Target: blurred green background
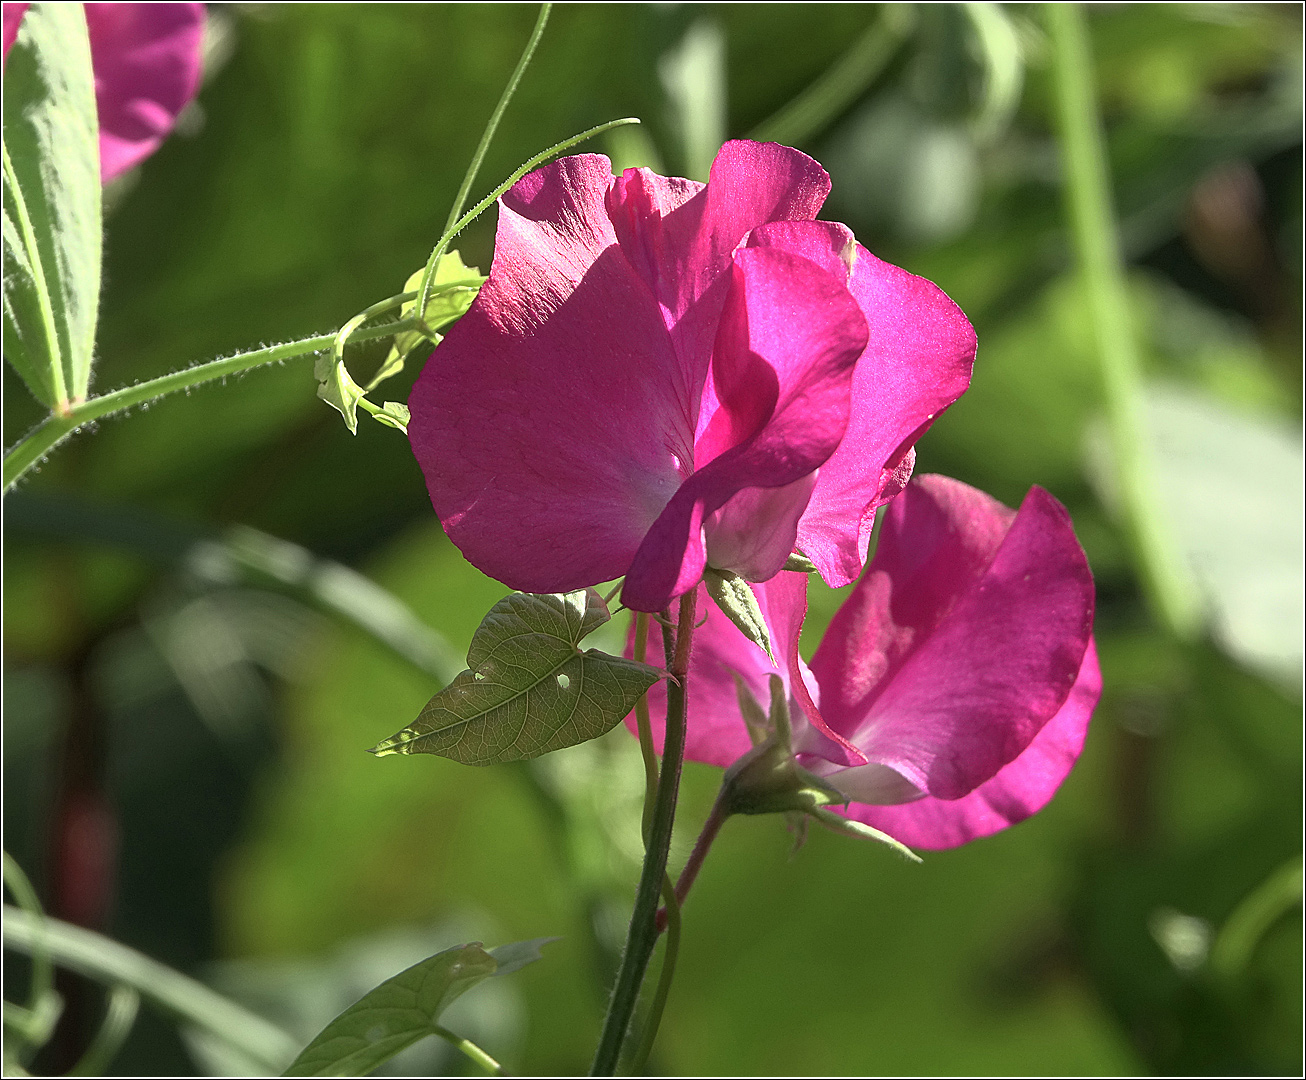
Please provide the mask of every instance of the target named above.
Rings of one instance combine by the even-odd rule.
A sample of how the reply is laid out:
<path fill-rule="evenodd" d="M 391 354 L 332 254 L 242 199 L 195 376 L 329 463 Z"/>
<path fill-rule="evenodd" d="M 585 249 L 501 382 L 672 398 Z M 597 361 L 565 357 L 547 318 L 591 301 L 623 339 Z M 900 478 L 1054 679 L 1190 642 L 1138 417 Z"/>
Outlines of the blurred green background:
<path fill-rule="evenodd" d="M 1149 616 L 1116 517 L 1102 447 L 1099 383 L 1064 219 L 1046 34 L 1034 5 L 598 5 L 559 6 L 486 161 L 476 196 L 546 145 L 619 115 L 646 121 L 587 148 L 682 175 L 701 175 L 722 138 L 759 134 L 795 144 L 822 160 L 835 180 L 828 210 L 879 255 L 937 281 L 972 318 L 980 343 L 972 389 L 919 444 L 918 470 L 950 473 L 1014 505 L 1037 482 L 1068 505 L 1096 573 L 1105 692 L 1080 763 L 1048 810 L 1018 828 L 913 866 L 847 839 L 814 833 L 797 853 L 780 818 L 731 820 L 688 901 L 681 962 L 651 1069 L 706 1074 L 1291 1074 L 1301 1072 L 1301 889 L 1275 892 L 1302 847 L 1301 7 L 1287 4 L 1093 5 L 1089 15 L 1138 331 L 1150 381 L 1146 406 L 1161 507 L 1208 617 L 1201 643 L 1178 643 Z M 561 935 L 538 965 L 470 992 L 446 1021 L 520 1073 L 575 1073 L 588 1068 L 638 869 L 641 769 L 625 731 L 520 768 L 471 769 L 431 757 L 375 759 L 362 751 L 409 722 L 439 684 L 440 643 L 366 579 L 384 588 L 458 651 L 504 588 L 469 567 L 442 535 L 403 436 L 363 418 L 355 438 L 315 395 L 311 363 L 303 359 L 163 401 L 73 438 L 4 502 L 4 839 L 55 914 L 81 921 L 208 981 L 306 1038 L 372 984 L 443 946 Z M 212 5 L 206 83 L 177 136 L 110 192 L 96 391 L 246 347 L 329 330 L 401 285 L 427 257 L 482 128 L 536 18 L 532 5 Z M 147 1010 L 114 1067 L 122 1075 L 239 1072 L 239 1066 Z M 104 1010 L 99 988 L 67 979 L 68 1014 L 37 1068 L 68 1068 Z M 717 770 L 688 765 L 673 862 L 683 858 L 716 790 Z M 39 407 L 5 368 L 5 446 L 40 420 Z M 455 1073 L 472 1066 L 432 1041 L 394 1063 L 392 1072 Z M 69 814 L 95 821 L 92 870 L 66 868 Z M 468 263 L 491 265 L 493 212 L 458 241 Z M 838 597 L 814 596 L 810 648 Z M 350 366 L 369 373 L 385 346 L 360 348 Z M 404 398 L 416 365 L 385 393 Z"/>

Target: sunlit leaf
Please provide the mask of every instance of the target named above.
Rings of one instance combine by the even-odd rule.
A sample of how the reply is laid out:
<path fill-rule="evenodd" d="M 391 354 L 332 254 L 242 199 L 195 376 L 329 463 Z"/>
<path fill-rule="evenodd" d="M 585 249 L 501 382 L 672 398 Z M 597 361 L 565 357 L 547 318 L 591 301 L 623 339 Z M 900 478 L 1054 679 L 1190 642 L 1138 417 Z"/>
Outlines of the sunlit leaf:
<path fill-rule="evenodd" d="M 407 426 L 411 419 L 410 411 L 406 405 L 400 402 L 386 401 L 380 409 L 372 414 L 373 418 L 385 426 L 394 428 L 407 434 Z"/>
<path fill-rule="evenodd" d="M 96 327 L 101 267 L 101 201 L 97 120 L 87 24 L 80 4 L 34 4 L 23 19 L 19 37 L 7 57 L 4 74 L 4 354 L 43 404 L 57 410 L 84 397 L 89 382 Z"/>
<path fill-rule="evenodd" d="M 490 611 L 474 635 L 468 655 L 468 669 L 432 698 L 414 723 L 372 749 L 375 754 L 433 753 L 467 764 L 483 765 L 532 757 L 602 736 L 628 714 L 640 696 L 662 675 L 658 668 L 592 650 L 581 652 L 579 641 L 611 618 L 605 603 L 595 590 L 591 589 L 565 594 L 509 594 Z"/>
<path fill-rule="evenodd" d="M 477 943 L 451 948 L 422 961 L 383 982 L 333 1020 L 304 1049 L 283 1075 L 290 1076 L 355 1076 L 367 1074 L 405 1048 L 434 1033 L 442 1012 L 467 990 L 496 973 L 497 961 Z"/>
<path fill-rule="evenodd" d="M 433 279 L 434 288 L 423 315 L 427 329 L 436 332 L 460 318 L 470 306 L 485 279 L 476 267 L 469 267 L 464 264 L 458 250 L 447 252 L 440 260 Z M 430 340 L 421 330 L 398 333 L 386 358 L 368 385 L 369 390 L 401 370 L 408 354 Z M 403 292 L 419 290 L 426 267 L 422 267 L 406 280 Z M 416 300 L 402 305 L 401 318 L 410 318 L 414 312 Z"/>
<path fill-rule="evenodd" d="M 322 354 L 315 360 L 314 375 L 318 382 L 317 395 L 342 414 L 351 434 L 357 434 L 357 410 L 359 401 L 364 397 L 364 392 L 353 380 L 343 362 L 331 354 Z"/>

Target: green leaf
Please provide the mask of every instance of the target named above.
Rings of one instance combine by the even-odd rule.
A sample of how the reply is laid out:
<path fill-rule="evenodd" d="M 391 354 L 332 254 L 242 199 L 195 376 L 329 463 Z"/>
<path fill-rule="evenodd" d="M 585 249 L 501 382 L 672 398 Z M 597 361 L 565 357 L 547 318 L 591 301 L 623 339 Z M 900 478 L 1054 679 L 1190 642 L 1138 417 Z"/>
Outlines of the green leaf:
<path fill-rule="evenodd" d="M 423 315 L 426 327 L 434 333 L 454 322 L 467 311 L 486 278 L 480 274 L 478 268 L 465 266 L 458 251 L 454 250 L 441 257 L 433 279 L 434 288 Z M 439 334 L 433 339 L 418 329 L 397 334 L 388 355 L 366 388 L 370 391 L 381 382 L 402 370 L 408 354 L 425 343 L 433 341 L 438 344 Z M 404 292 L 420 290 L 425 270 L 424 266 L 410 276 L 405 283 Z M 416 300 L 402 305 L 401 318 L 412 317 L 416 305 Z"/>
<path fill-rule="evenodd" d="M 406 434 L 407 426 L 411 419 L 410 411 L 405 404 L 387 400 L 380 408 L 365 399 L 361 399 L 361 403 L 374 419 L 386 426 L 394 428 Z"/>
<path fill-rule="evenodd" d="M 343 363 L 332 354 L 322 354 L 315 360 L 314 374 L 318 382 L 317 395 L 342 414 L 351 434 L 357 434 L 357 410 L 359 403 L 364 397 L 364 391 L 353 380 Z"/>
<path fill-rule="evenodd" d="M 510 594 L 494 606 L 476 631 L 468 653 L 468 669 L 432 698 L 414 723 L 371 749 L 379 756 L 401 753 L 432 753 L 467 764 L 484 765 L 533 757 L 604 735 L 631 711 L 638 699 L 663 674 L 658 668 L 593 650 L 580 652 L 578 642 L 611 618 L 605 603 L 593 588 L 565 594 Z"/>
<path fill-rule="evenodd" d="M 410 1045 L 437 1032 L 438 1021 L 443 1011 L 468 989 L 496 973 L 497 961 L 477 943 L 451 948 L 422 961 L 381 983 L 331 1022 L 303 1050 L 283 1075 L 290 1076 L 355 1076 L 367 1074 Z"/>
<path fill-rule="evenodd" d="M 760 647 L 775 664 L 768 628 L 755 595 L 745 579 L 732 572 L 709 568 L 705 572 L 704 579 L 709 595 L 745 636 Z"/>
<path fill-rule="evenodd" d="M 4 156 L 3 228 L 4 326 L 3 352 L 40 402 L 61 413 L 85 396 L 89 382 L 96 328 L 101 268 L 101 191 L 99 173 L 98 128 L 87 24 L 81 5 L 46 3 L 31 6 L 5 64 L 3 122 Z"/>

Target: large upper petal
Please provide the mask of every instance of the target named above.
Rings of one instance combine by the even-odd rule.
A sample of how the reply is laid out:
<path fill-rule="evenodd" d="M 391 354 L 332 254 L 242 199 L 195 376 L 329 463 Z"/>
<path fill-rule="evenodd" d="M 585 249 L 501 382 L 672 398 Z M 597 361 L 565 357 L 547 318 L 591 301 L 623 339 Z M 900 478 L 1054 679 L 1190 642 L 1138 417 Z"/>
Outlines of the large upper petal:
<path fill-rule="evenodd" d="M 1062 708 L 1043 727 L 1022 753 L 974 791 L 956 800 L 928 797 L 894 806 L 875 806 L 852 802 L 844 813 L 913 847 L 935 850 L 956 846 L 1014 825 L 1045 807 L 1069 773 L 1083 748 L 1091 715 L 1101 693 L 1101 676 L 1094 647 L 1091 640 L 1078 676 Z"/>
<path fill-rule="evenodd" d="M 471 563 L 514 588 L 536 592 L 566 591 L 623 575 L 646 533 L 692 466 L 692 412 L 679 364 L 657 304 L 646 283 L 619 248 L 604 202 L 612 180 L 608 159 L 595 154 L 562 159 L 523 178 L 501 201 L 494 264 L 480 295 L 428 361 L 410 396 L 410 439 L 441 522 Z"/>
<path fill-rule="evenodd" d="M 703 523 L 732 497 L 746 488 L 783 488 L 816 470 L 836 448 L 846 426 L 852 366 L 866 345 L 866 322 L 843 282 L 806 258 L 776 249 L 755 248 L 737 251 L 732 265 L 731 284 L 713 348 L 713 373 L 720 404 L 694 450 L 696 470 L 682 485 L 653 524 L 630 565 L 622 595 L 623 603 L 636 610 L 658 611 L 701 579 L 706 561 Z"/>
<path fill-rule="evenodd" d="M 891 500 L 910 476 L 912 446 L 938 416 L 968 388 L 976 347 L 975 332 L 961 310 L 933 283 L 880 260 L 858 244 L 848 285 L 865 315 L 870 331 L 867 346 L 855 369 L 848 427 L 840 446 L 823 467 L 798 529 L 798 547 L 812 560 L 827 583 L 838 588 L 856 579 L 864 566 L 875 509 Z M 771 230 L 760 230 L 759 242 L 768 241 Z"/>
<path fill-rule="evenodd" d="M 890 504 L 872 565 L 833 621 L 812 663 L 826 722 L 873 761 L 891 767 L 923 793 L 949 800 L 967 795 L 1017 758 L 1065 703 L 1079 675 L 1091 640 L 1094 594 L 1091 574 L 1064 508 L 1040 488 L 1032 488 L 1016 515 L 983 493 L 945 477 L 927 476 L 914 481 Z M 835 747 L 822 746 L 814 731 L 806 749 L 817 770 L 837 778 L 819 759 L 845 764 Z"/>
<path fill-rule="evenodd" d="M 608 198 L 608 209 L 621 248 L 656 296 L 690 391 L 695 417 L 705 390 L 709 402 L 713 400 L 708 362 L 729 283 L 727 273 L 734 250 L 752 229 L 771 221 L 814 219 L 830 189 L 829 175 L 811 157 L 779 144 L 738 140 L 725 143 L 714 160 L 707 185 L 677 178 L 661 177 L 647 169 L 630 169 L 617 179 Z"/>
<path fill-rule="evenodd" d="M 205 12 L 203 3 L 89 3 L 85 5 L 92 55 L 100 133 L 101 176 L 103 183 L 138 164 L 155 151 L 172 128 L 179 114 L 195 95 L 201 74 L 201 49 Z"/>

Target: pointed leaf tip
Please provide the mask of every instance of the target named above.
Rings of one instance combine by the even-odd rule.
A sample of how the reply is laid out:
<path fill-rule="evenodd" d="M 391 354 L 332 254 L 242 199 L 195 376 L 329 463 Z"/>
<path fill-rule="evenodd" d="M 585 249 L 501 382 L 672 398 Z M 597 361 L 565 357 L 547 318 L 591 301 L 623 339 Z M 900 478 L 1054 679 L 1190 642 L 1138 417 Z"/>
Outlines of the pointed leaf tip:
<path fill-rule="evenodd" d="M 909 861 L 919 864 L 924 861 L 908 847 L 887 834 L 857 821 L 842 816 L 824 808 L 818 808 L 807 812 L 832 831 L 857 838 L 875 841 L 884 844 Z"/>

